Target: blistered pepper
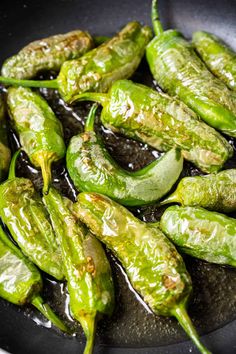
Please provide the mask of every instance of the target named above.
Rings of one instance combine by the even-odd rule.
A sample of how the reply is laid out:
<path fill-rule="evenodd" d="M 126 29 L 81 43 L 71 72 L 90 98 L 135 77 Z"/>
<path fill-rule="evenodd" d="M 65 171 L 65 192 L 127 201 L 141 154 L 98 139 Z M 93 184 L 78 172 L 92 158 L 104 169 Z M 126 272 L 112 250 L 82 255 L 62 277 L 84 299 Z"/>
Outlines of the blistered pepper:
<path fill-rule="evenodd" d="M 41 168 L 44 184 L 44 191 L 46 193 L 51 182 L 51 164 L 59 160 L 64 157 L 66 150 L 63 138 L 63 132 L 61 123 L 57 118 L 47 102 L 37 93 L 32 91 L 28 88 L 18 87 L 20 88 L 11 87 L 8 91 L 7 100 L 8 108 L 10 116 L 13 122 L 14 127 L 19 135 L 21 145 L 23 149 L 27 154 L 33 165 Z"/>
<path fill-rule="evenodd" d="M 183 38 L 180 32 L 173 30 L 163 31 L 158 15 L 156 5 L 157 1 L 153 0 L 152 16 L 154 31 L 156 36 L 149 44 L 146 49 L 147 60 L 152 73 L 155 79 L 162 89 L 173 96 L 177 96 L 200 116 L 206 123 L 230 136 L 236 137 L 236 92 L 229 90 L 225 84 L 211 73 L 195 52 L 191 44 Z"/>
<path fill-rule="evenodd" d="M 134 289 L 141 295 L 144 300 L 155 314 L 167 316 L 175 316 L 186 332 L 197 346 L 201 353 L 210 353 L 200 341 L 185 308 L 192 289 L 191 279 L 185 267 L 183 260 L 172 244 L 158 228 L 149 225 L 135 218 L 127 209 L 108 198 L 99 194 L 82 192 L 78 196 L 78 202 L 75 204 L 74 209 L 80 219 L 87 225 L 100 241 L 102 241 L 115 255 L 119 260 L 124 268 Z"/>
<path fill-rule="evenodd" d="M 8 145 L 7 133 L 5 117 L 5 108 L 3 99 L 1 95 L 0 96 L 0 181 L 4 180 L 7 175 L 8 170 L 11 157 L 11 153 L 9 148 Z"/>
<path fill-rule="evenodd" d="M 94 122 L 96 109 L 96 105 L 91 108 L 86 124 L 85 132 L 72 138 L 67 150 L 67 168 L 70 176 L 78 190 L 83 191 L 99 192 L 114 199 L 122 204 L 131 206 L 148 204 L 158 200 L 170 190 L 177 180 L 183 168 L 183 160 L 180 151 L 173 149 L 168 152 L 161 158 L 153 162 L 137 172 L 129 172 L 121 168 L 112 158 L 104 146 L 102 141 L 94 131 Z"/>

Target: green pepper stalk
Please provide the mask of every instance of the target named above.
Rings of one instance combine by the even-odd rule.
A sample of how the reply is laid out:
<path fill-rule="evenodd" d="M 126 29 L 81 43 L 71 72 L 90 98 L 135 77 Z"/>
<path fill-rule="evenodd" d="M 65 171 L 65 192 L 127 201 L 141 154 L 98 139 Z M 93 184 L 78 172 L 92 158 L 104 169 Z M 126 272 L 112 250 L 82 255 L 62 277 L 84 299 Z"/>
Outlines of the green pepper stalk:
<path fill-rule="evenodd" d="M 179 150 L 173 149 L 168 152 L 161 158 L 156 160 L 142 169 L 136 172 L 129 172 L 121 168 L 112 158 L 104 146 L 102 140 L 98 137 L 94 131 L 94 122 L 97 105 L 95 104 L 91 109 L 85 127 L 85 132 L 73 137 L 70 142 L 67 151 L 67 168 L 70 176 L 78 190 L 98 192 L 106 195 L 125 205 L 134 206 L 148 204 L 152 203 L 164 196 L 173 186 L 179 177 L 183 167 L 183 159 Z"/>
<path fill-rule="evenodd" d="M 5 118 L 5 107 L 2 95 L 0 95 L 0 182 L 4 180 L 7 175 L 11 157 L 11 152 L 8 146 L 7 131 L 6 123 Z"/>
<path fill-rule="evenodd" d="M 41 292 L 43 284 L 41 276 L 38 270 L 21 252 L 10 240 L 4 232 L 0 225 L 0 275 L 1 273 L 0 282 L 0 297 L 1 297 L 10 302 L 17 305 L 25 305 L 30 302 L 33 305 L 49 320 L 57 327 L 64 332 L 69 332 L 69 330 L 61 320 L 56 315 L 49 306 L 44 301 L 39 294 Z"/>
<path fill-rule="evenodd" d="M 229 265 L 236 267 L 236 220 L 220 213 L 209 211 L 199 207 L 188 207 L 172 206 L 167 208 L 161 218 L 160 227 L 170 240 L 183 252 L 200 259 L 218 264 Z"/>
<path fill-rule="evenodd" d="M 44 196 L 44 202 L 49 211 L 53 226 L 59 241 L 62 252 L 63 259 L 70 298 L 70 308 L 73 317 L 80 322 L 87 338 L 87 343 L 85 349 L 84 354 L 88 354 L 92 353 L 97 320 L 104 314 L 111 315 L 114 305 L 114 290 L 110 266 L 100 242 L 91 234 L 85 226 L 80 223 L 61 196 L 54 188 L 50 188 L 49 193 Z"/>
<path fill-rule="evenodd" d="M 51 173 L 51 164 L 63 158 L 65 154 L 66 150 L 63 138 L 63 132 L 61 124 L 48 104 L 38 93 L 34 92 L 27 88 L 19 87 L 20 88 L 11 87 L 8 91 L 7 99 L 8 109 L 15 128 L 19 136 L 22 147 L 29 157 L 30 160 L 34 166 L 41 168 L 44 185 L 43 189 L 44 193 L 47 193 L 52 178 Z"/>
<path fill-rule="evenodd" d="M 29 179 L 15 177 L 15 166 L 17 157 L 19 153 L 18 151 L 13 157 L 11 162 L 8 180 L 0 185 L 0 216 L 2 220 L 8 228 L 13 238 L 19 246 L 24 254 L 41 269 L 61 281 L 64 277 L 64 271 L 62 263 L 61 252 L 51 225 L 49 215 L 41 199 L 40 195 L 36 192 L 32 183 Z"/>
<path fill-rule="evenodd" d="M 208 124 L 217 129 L 230 136 L 236 137 L 236 92 L 229 90 L 225 84 L 211 73 L 202 61 L 197 55 L 190 43 L 184 39 L 181 33 L 175 30 L 171 30 L 163 31 L 158 15 L 157 5 L 157 1 L 153 0 L 152 9 L 152 13 L 153 25 L 156 36 L 148 45 L 146 49 L 146 56 L 151 71 L 155 79 L 162 89 L 172 96 L 176 96 L 186 104 Z"/>
<path fill-rule="evenodd" d="M 157 92 L 146 86 L 134 83 L 128 80 L 119 80 L 113 84 L 108 94 L 102 93 L 92 93 L 88 92 L 74 97 L 75 100 L 89 100 L 99 102 L 103 107 L 101 114 L 101 121 L 107 127 L 128 137 L 147 143 L 158 150 L 163 151 L 167 151 L 174 147 L 181 149 L 184 158 L 192 162 L 204 172 L 215 172 L 222 168 L 225 162 L 233 153 L 232 147 L 220 134 L 200 120 L 193 111 L 180 101 L 165 94 Z"/>
<path fill-rule="evenodd" d="M 186 332 L 197 346 L 201 353 L 208 354 L 210 353 L 203 345 L 200 341 L 186 310 L 186 305 L 192 289 L 191 279 L 186 269 L 182 258 L 178 253 L 174 246 L 158 228 L 149 225 L 135 218 L 127 209 L 108 198 L 99 194 L 82 192 L 78 196 L 77 203 L 74 204 L 74 211 L 81 220 L 87 225 L 100 241 L 102 241 L 115 255 L 119 260 L 126 271 L 132 285 L 137 292 L 142 296 L 144 300 L 155 314 L 167 316 L 175 316 Z"/>

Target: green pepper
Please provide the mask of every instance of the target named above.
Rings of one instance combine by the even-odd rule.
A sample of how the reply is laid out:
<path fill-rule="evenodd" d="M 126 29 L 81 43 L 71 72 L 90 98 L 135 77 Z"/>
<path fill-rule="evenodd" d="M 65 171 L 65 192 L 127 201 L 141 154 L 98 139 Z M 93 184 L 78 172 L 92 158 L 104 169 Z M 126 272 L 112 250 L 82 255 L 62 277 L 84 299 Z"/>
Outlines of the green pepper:
<path fill-rule="evenodd" d="M 13 238 L 19 246 L 24 254 L 42 270 L 60 280 L 64 279 L 64 270 L 62 265 L 61 252 L 51 225 L 49 216 L 39 194 L 36 192 L 32 183 L 29 179 L 15 177 L 15 163 L 18 155 L 16 153 L 12 160 L 10 168 L 9 177 L 7 181 L 0 185 L 0 217 L 8 228 Z"/>
<path fill-rule="evenodd" d="M 101 140 L 96 134 L 93 129 L 95 114 L 97 106 L 95 104 L 91 109 L 86 124 L 85 133 L 80 134 L 72 138 L 68 147 L 67 154 L 67 167 L 69 174 L 75 185 L 81 191 L 90 191 L 102 193 L 118 201 L 122 204 L 131 206 L 148 204 L 158 200 L 170 190 L 177 180 L 183 168 L 183 159 L 179 150 L 172 149 L 160 159 L 153 162 L 137 172 L 129 172 L 121 168 L 112 158 L 104 146 Z"/>
<path fill-rule="evenodd" d="M 144 54 L 146 45 L 150 41 L 152 34 L 151 29 L 147 26 L 143 27 L 137 22 L 130 22 L 117 35 L 81 57 L 81 58 L 65 62 L 62 66 L 57 79 L 53 80 L 38 81 L 28 80 L 18 80 L 10 78 L 0 77 L 0 82 L 12 85 L 34 87 L 45 87 L 58 89 L 61 96 L 67 102 L 71 102 L 76 94 L 88 91 L 105 92 L 109 89 L 113 82 L 119 79 L 130 77 L 136 70 Z"/>
<path fill-rule="evenodd" d="M 28 88 L 18 87 L 20 88 L 11 87 L 8 91 L 7 102 L 10 115 L 13 121 L 14 127 L 19 135 L 21 144 L 33 165 L 41 168 L 44 182 L 44 192 L 48 192 L 47 191 L 51 182 L 51 164 L 61 159 L 65 154 L 66 150 L 63 138 L 63 132 L 61 124 L 48 104 L 38 93 L 32 91 Z"/>
<path fill-rule="evenodd" d="M 180 148 L 185 159 L 189 160 L 198 166 L 203 172 L 214 172 L 220 170 L 227 159 L 233 154 L 233 150 L 230 144 L 217 132 L 203 122 L 199 120 L 195 113 L 179 100 L 170 97 L 165 94 L 157 92 L 146 86 L 132 83 L 132 81 L 124 80 L 119 80 L 113 84 L 108 94 L 94 93 L 86 93 L 76 96 L 74 100 L 93 100 L 103 104 L 103 109 L 101 115 L 101 120 L 104 125 L 127 136 L 144 142 L 161 151 L 167 151 L 174 147 Z"/>
<path fill-rule="evenodd" d="M 10 161 L 11 157 L 11 153 L 9 148 L 8 146 L 7 135 L 7 131 L 5 117 L 5 108 L 3 99 L 1 95 L 0 96 L 0 181 L 4 180 L 7 174 Z"/>
<path fill-rule="evenodd" d="M 160 203 L 160 205 L 171 203 L 179 203 L 184 206 L 199 206 L 207 209 L 212 210 L 218 211 L 226 213 L 236 211 L 236 169 L 229 169 L 221 172 L 217 174 L 212 174 L 204 176 L 184 177 L 179 183 L 175 191 L 169 196 Z"/>
<path fill-rule="evenodd" d="M 144 300 L 155 314 L 167 316 L 175 316 L 193 341 L 202 353 L 209 353 L 209 351 L 202 345 L 187 313 L 186 306 L 188 299 L 192 289 L 191 279 L 185 267 L 183 260 L 172 244 L 158 228 L 149 225 L 135 218 L 127 209 L 108 198 L 99 194 L 84 192 L 78 195 L 78 201 L 74 206 L 74 211 L 82 221 L 87 225 L 100 241 L 104 242 L 108 248 L 112 251 L 119 260 L 126 271 L 130 281 L 135 290 L 142 296 Z"/>
<path fill-rule="evenodd" d="M 232 50 L 218 38 L 214 35 L 203 31 L 198 31 L 193 34 L 193 38 L 192 42 L 194 47 L 204 62 L 212 73 L 223 81 L 231 90 L 236 90 L 236 53 Z"/>
<path fill-rule="evenodd" d="M 79 222 L 67 206 L 58 192 L 54 189 L 50 188 L 49 193 L 44 196 L 44 201 L 49 211 L 53 225 L 59 241 L 62 252 L 70 298 L 70 308 L 73 317 L 80 322 L 87 338 L 87 343 L 84 353 L 88 354 L 92 352 L 96 325 L 96 321 L 104 314 L 111 315 L 114 305 L 114 292 L 110 266 L 102 246 L 88 230 L 88 229 Z"/>
<path fill-rule="evenodd" d="M 63 331 L 68 332 L 67 328 L 64 324 L 55 314 L 51 309 L 48 304 L 45 303 L 39 294 L 42 289 L 42 281 L 41 276 L 38 270 L 28 259 L 24 257 L 20 250 L 11 242 L 4 232 L 0 225 L 0 297 L 1 297 L 10 302 L 17 305 L 25 305 L 30 302 L 33 305 L 48 319 L 57 327 Z"/>
<path fill-rule="evenodd" d="M 41 71 L 50 70 L 59 71 L 63 63 L 67 60 L 78 58 L 93 48 L 93 41 L 89 33 L 76 30 L 63 34 L 55 35 L 32 42 L 22 49 L 15 55 L 6 60 L 3 65 L 1 73 L 5 77 L 9 77 L 19 79 L 29 79 L 34 77 Z"/>
<path fill-rule="evenodd" d="M 236 266 L 236 220 L 220 213 L 209 211 L 199 207 L 190 207 L 170 206 L 164 213 L 161 218 L 160 225 L 161 229 L 170 239 L 174 243 L 180 248 L 180 250 L 194 257 L 218 264 L 222 264 Z"/>
<path fill-rule="evenodd" d="M 170 30 L 163 32 L 161 24 L 159 20 L 156 5 L 157 1 L 153 0 L 152 16 L 154 31 L 156 36 L 146 48 L 146 54 L 150 69 L 155 79 L 162 89 L 173 96 L 177 96 L 200 116 L 206 123 L 230 136 L 236 137 L 236 93 L 228 89 L 226 85 L 209 71 L 195 52 L 191 44 L 185 40 L 181 34 L 175 30 Z"/>

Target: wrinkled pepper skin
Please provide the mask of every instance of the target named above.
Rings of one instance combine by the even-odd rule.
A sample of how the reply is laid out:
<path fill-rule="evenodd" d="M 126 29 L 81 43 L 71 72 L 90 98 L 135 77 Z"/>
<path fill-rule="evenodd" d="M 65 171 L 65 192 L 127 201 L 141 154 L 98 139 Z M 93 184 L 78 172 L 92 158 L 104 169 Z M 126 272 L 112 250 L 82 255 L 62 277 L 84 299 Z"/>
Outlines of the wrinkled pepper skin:
<path fill-rule="evenodd" d="M 191 44 L 183 38 L 180 32 L 173 30 L 164 31 L 160 29 L 155 31 L 156 36 L 149 44 L 146 49 L 146 56 L 151 71 L 155 79 L 162 89 L 172 96 L 176 96 L 198 114 L 206 123 L 215 128 L 232 137 L 236 137 L 236 92 L 229 90 L 225 84 L 211 73 L 195 52 Z M 155 23 L 160 21 L 154 19 L 153 24 L 155 30 Z M 153 4 L 157 3 L 154 0 Z"/>
<path fill-rule="evenodd" d="M 92 353 L 96 322 L 103 314 L 111 315 L 114 305 L 114 290 L 110 266 L 100 242 L 90 233 L 86 227 L 79 222 L 67 206 L 60 194 L 54 188 L 50 188 L 49 193 L 44 196 L 44 202 L 48 209 L 62 252 L 70 298 L 70 308 L 73 317 L 80 322 L 87 338 L 87 345 L 84 353 Z"/>
<path fill-rule="evenodd" d="M 194 257 L 218 264 L 222 264 L 236 266 L 236 220 L 220 213 L 209 211 L 199 207 L 190 207 L 170 206 L 164 213 L 161 218 L 160 225 L 161 229 L 169 238 L 177 246 L 184 252 Z"/>
<path fill-rule="evenodd" d="M 67 169 L 72 180 L 79 191 L 88 191 L 101 193 L 108 196 L 124 205 L 134 206 L 148 204 L 158 200 L 170 190 L 178 179 L 183 168 L 183 160 L 180 151 L 173 149 L 168 152 L 161 158 L 156 160 L 142 169 L 136 172 L 129 172 L 121 168 L 112 158 L 106 149 L 101 139 L 93 130 L 93 121 L 92 126 L 83 133 L 72 138 L 68 147 L 66 156 L 67 164 Z M 91 124 L 91 120 L 94 121 L 96 107 L 92 106 L 86 125 Z"/>
<path fill-rule="evenodd" d="M 187 314 L 185 307 L 192 289 L 191 280 L 184 263 L 181 257 L 172 244 L 158 228 L 148 225 L 134 217 L 127 209 L 108 198 L 99 194 L 93 193 L 80 193 L 78 196 L 78 202 L 74 205 L 74 209 L 78 216 L 91 230 L 96 236 L 100 240 L 111 250 L 120 261 L 126 272 L 132 285 L 142 297 L 155 314 L 167 316 L 175 316 L 198 347 L 202 353 L 209 353 L 201 344 Z"/>
<path fill-rule="evenodd" d="M 231 90 L 236 90 L 236 53 L 225 44 L 216 36 L 212 34 L 202 31 L 197 32 L 193 33 L 192 43 L 197 52 L 211 72 L 225 83 Z"/>
<path fill-rule="evenodd" d="M 6 178 L 11 158 L 11 152 L 8 146 L 7 131 L 6 123 L 5 118 L 5 108 L 3 99 L 1 95 L 0 96 L 0 182 Z"/>
<path fill-rule="evenodd" d="M 51 180 L 51 164 L 63 158 L 65 154 L 66 150 L 63 138 L 63 132 L 61 124 L 48 104 L 40 95 L 32 91 L 28 88 L 18 87 L 11 87 L 8 91 L 7 101 L 9 113 L 14 125 L 14 127 L 19 135 L 20 141 L 24 151 L 26 152 L 31 162 L 36 167 L 41 167 L 43 177 L 45 190 L 47 190 Z"/>
<path fill-rule="evenodd" d="M 62 34 L 55 35 L 32 42 L 22 49 L 15 55 L 6 60 L 3 65 L 1 73 L 4 77 L 9 77 L 17 79 L 29 79 L 34 77 L 42 71 L 50 70 L 59 71 L 62 65 L 65 61 L 77 58 L 93 48 L 93 41 L 89 33 L 77 30 Z"/>
<path fill-rule="evenodd" d="M 162 205 L 170 203 L 178 203 L 184 206 L 199 206 L 210 210 L 228 213 L 236 211 L 236 169 L 231 169 L 222 171 L 217 174 L 212 174 L 204 176 L 184 177 L 179 183 L 175 191 L 160 203 Z"/>
<path fill-rule="evenodd" d="M 230 144 L 220 134 L 200 120 L 193 111 L 180 101 L 165 94 L 157 92 L 143 85 L 136 84 L 128 80 L 119 80 L 113 84 L 108 94 L 86 93 L 77 96 L 75 100 L 93 100 L 102 104 L 101 121 L 107 127 L 126 136 L 142 141 L 161 151 L 167 151 L 174 147 L 180 148 L 185 159 L 191 161 L 204 172 L 210 173 L 215 172 L 221 169 L 227 159 L 233 154 L 233 150 Z"/>

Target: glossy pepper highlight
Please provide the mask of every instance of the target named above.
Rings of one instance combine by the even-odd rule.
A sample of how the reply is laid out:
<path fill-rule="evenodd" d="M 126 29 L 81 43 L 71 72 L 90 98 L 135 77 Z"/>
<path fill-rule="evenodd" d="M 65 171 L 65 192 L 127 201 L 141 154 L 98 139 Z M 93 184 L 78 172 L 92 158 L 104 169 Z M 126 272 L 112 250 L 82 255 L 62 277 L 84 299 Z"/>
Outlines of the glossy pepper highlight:
<path fill-rule="evenodd" d="M 5 118 L 5 107 L 2 95 L 0 95 L 0 182 L 6 178 L 11 158 L 11 152 L 8 146 L 7 131 L 6 123 Z"/>
<path fill-rule="evenodd" d="M 142 297 L 155 314 L 167 316 L 175 316 L 183 327 L 186 332 L 197 346 L 201 353 L 210 353 L 201 343 L 188 315 L 186 311 L 186 305 L 192 289 L 191 280 L 181 257 L 172 244 L 158 228 L 149 225 L 137 219 L 126 209 L 110 199 L 99 194 L 93 193 L 80 193 L 78 196 L 78 202 L 75 204 L 74 209 L 80 219 L 87 225 L 100 241 L 102 241 L 115 255 L 119 260 L 126 271 L 132 285 Z"/>
<path fill-rule="evenodd" d="M 234 219 L 219 213 L 210 211 L 197 207 L 188 207 L 170 206 L 161 217 L 160 226 L 162 230 L 172 242 L 176 244 L 183 252 L 195 257 L 214 263 L 236 266 L 236 220 Z"/>
<path fill-rule="evenodd" d="M 107 92 L 114 81 L 124 78 L 129 78 L 136 70 L 144 54 L 146 45 L 150 40 L 152 36 L 151 29 L 147 26 L 142 27 L 138 22 L 130 22 L 114 37 L 81 57 L 81 58 L 65 62 L 62 66 L 57 79 L 53 80 L 40 81 L 26 80 L 17 80 L 10 78 L 0 77 L 0 82 L 11 85 L 34 87 L 45 87 L 58 89 L 61 96 L 67 102 L 71 102 L 75 95 L 88 91 Z"/>
<path fill-rule="evenodd" d="M 148 204 L 158 200 L 170 190 L 177 180 L 183 168 L 183 159 L 179 150 L 172 149 L 160 159 L 153 162 L 137 172 L 129 172 L 121 168 L 112 158 L 104 146 L 101 140 L 94 131 L 94 124 L 95 114 L 97 106 L 95 104 L 91 109 L 86 123 L 85 132 L 72 138 L 67 150 L 67 168 L 70 176 L 78 190 L 83 191 L 99 192 L 114 199 L 122 204 L 131 206 Z"/>
<path fill-rule="evenodd" d="M 107 127 L 124 135 L 146 143 L 161 151 L 167 151 L 174 147 L 181 149 L 184 158 L 192 162 L 203 171 L 208 173 L 217 171 L 222 168 L 225 162 L 233 153 L 232 147 L 220 134 L 200 120 L 193 111 L 180 101 L 165 94 L 157 92 L 146 86 L 134 83 L 128 80 L 119 80 L 113 84 L 108 94 L 94 93 L 86 93 L 76 96 L 74 100 L 89 100 L 96 101 L 102 104 L 101 121 Z"/>
<path fill-rule="evenodd" d="M 200 116 L 206 123 L 215 128 L 230 136 L 236 137 L 236 93 L 228 89 L 226 85 L 209 71 L 201 60 L 196 54 L 191 44 L 184 39 L 180 32 L 173 30 L 163 31 L 159 18 L 156 5 L 157 1 L 153 0 L 152 11 L 153 26 L 156 37 L 150 42 L 146 49 L 146 56 L 152 73 L 155 79 L 162 89 L 173 96 L 177 96 Z"/>
<path fill-rule="evenodd" d="M 28 88 L 18 87 L 20 88 L 11 87 L 8 91 L 7 100 L 8 108 L 10 116 L 13 122 L 14 127 L 19 135 L 20 141 L 24 151 L 26 152 L 31 162 L 36 167 L 40 167 L 41 169 L 44 183 L 44 192 L 48 192 L 47 191 L 51 182 L 51 164 L 63 158 L 65 154 L 66 150 L 63 138 L 63 132 L 61 124 L 48 104 L 38 93 L 32 91 Z"/>
<path fill-rule="evenodd" d="M 77 58 L 93 48 L 93 41 L 88 32 L 84 32 L 79 30 L 75 30 L 64 34 L 55 35 L 32 42 L 22 49 L 15 55 L 7 59 L 4 63 L 1 72 L 2 76 L 18 79 L 29 79 L 34 77 L 42 71 L 50 70 L 59 71 L 62 65 L 65 61 Z"/>
<path fill-rule="evenodd" d="M 73 317 L 80 322 L 87 338 L 87 343 L 85 349 L 84 354 L 88 354 L 92 353 L 97 320 L 104 314 L 111 315 L 114 305 L 114 290 L 110 266 L 100 242 L 90 233 L 86 227 L 79 222 L 67 206 L 61 196 L 54 188 L 50 188 L 48 195 L 44 195 L 44 201 L 49 211 L 53 225 L 61 247 L 70 298 L 70 308 Z"/>

